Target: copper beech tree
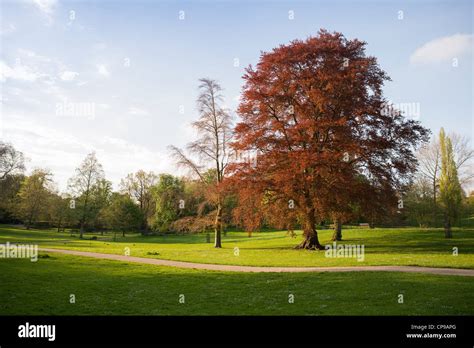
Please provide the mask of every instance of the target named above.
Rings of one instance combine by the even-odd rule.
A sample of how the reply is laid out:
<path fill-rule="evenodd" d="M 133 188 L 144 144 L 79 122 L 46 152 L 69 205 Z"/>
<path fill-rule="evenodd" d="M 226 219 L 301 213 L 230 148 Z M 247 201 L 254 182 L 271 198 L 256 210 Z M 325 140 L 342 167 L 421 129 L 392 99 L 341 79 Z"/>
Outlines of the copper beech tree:
<path fill-rule="evenodd" d="M 247 228 L 255 228 L 265 221 L 292 230 L 293 226 L 302 226 L 305 238 L 297 247 L 305 249 L 322 249 L 316 228 L 317 223 L 327 216 L 343 218 L 355 203 L 370 216 L 397 209 L 400 192 L 418 165 L 413 151 L 425 140 L 429 131 L 413 120 L 407 119 L 397 111 L 387 107 L 387 102 L 382 95 L 382 85 L 391 78 L 378 66 L 376 58 L 365 55 L 365 43 L 356 39 L 348 40 L 341 34 L 321 30 L 318 34 L 303 41 L 297 40 L 262 54 L 256 67 L 248 67 L 244 76 L 245 83 L 238 112 L 240 120 L 235 129 L 234 149 L 241 153 L 252 153 L 257 159 L 252 161 L 238 161 L 232 165 L 232 181 L 237 189 L 239 200 L 236 216 Z"/>

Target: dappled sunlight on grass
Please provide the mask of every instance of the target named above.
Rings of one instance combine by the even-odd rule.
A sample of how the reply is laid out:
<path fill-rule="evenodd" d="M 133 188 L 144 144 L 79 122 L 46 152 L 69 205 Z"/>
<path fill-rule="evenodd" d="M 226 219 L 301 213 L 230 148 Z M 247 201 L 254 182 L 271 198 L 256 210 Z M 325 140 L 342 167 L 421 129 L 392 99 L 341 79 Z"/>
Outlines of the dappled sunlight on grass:
<path fill-rule="evenodd" d="M 338 243 L 349 245 L 359 244 L 364 245 L 364 259 L 361 263 L 354 258 L 326 258 L 324 251 L 311 251 L 294 249 L 301 239 L 301 231 L 296 231 L 296 237 L 289 236 L 286 231 L 266 232 L 254 232 L 250 238 L 246 232 L 229 231 L 223 238 L 223 249 L 213 249 L 211 233 L 211 243 L 207 243 L 205 234 L 186 235 L 144 236 L 135 233 L 123 237 L 119 233 L 114 243 L 112 233 L 102 234 L 86 234 L 82 241 L 77 235 L 72 236 L 68 233 L 58 233 L 54 231 L 22 230 L 14 227 L 0 226 L 0 242 L 36 243 L 44 247 L 71 249 L 104 253 L 123 254 L 128 247 L 132 256 L 205 263 L 265 266 L 353 266 L 378 265 L 410 265 L 439 267 L 474 268 L 474 232 L 473 228 L 453 229 L 454 239 L 445 239 L 442 229 L 397 228 L 352 229 L 343 230 L 343 241 Z M 331 244 L 332 230 L 322 230 L 318 232 L 322 244 Z M 453 256 L 453 247 L 458 248 L 459 255 Z M 96 236 L 98 240 L 90 240 L 91 236 Z"/>

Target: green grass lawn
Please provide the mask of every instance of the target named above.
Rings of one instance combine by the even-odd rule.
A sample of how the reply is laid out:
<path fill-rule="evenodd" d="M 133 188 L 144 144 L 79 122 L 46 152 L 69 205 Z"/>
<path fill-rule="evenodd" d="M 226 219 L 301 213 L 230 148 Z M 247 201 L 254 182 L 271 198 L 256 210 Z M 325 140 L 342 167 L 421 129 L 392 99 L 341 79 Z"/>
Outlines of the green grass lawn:
<path fill-rule="evenodd" d="M 94 259 L 51 253 L 49 258 L 41 258 L 35 263 L 22 259 L 0 259 L 0 315 L 7 315 L 452 315 L 466 315 L 474 313 L 474 283 L 471 277 L 385 272 L 329 273 L 234 273 L 201 271 Z M 76 296 L 76 304 L 69 303 L 71 293 Z M 398 304 L 398 297 L 402 293 L 404 297 L 404 304 Z M 185 295 L 185 304 L 178 302 L 180 294 Z M 287 302 L 290 294 L 294 295 L 294 303 Z"/>
<path fill-rule="evenodd" d="M 474 283 L 471 277 L 385 272 L 331 273 L 242 273 L 202 271 L 96 259 L 52 253 L 42 258 L 35 263 L 24 259 L 0 259 L 0 314 L 9 315 L 217 315 L 429 315 L 472 314 L 474 310 Z M 244 232 L 229 232 L 223 239 L 223 249 L 216 249 L 201 235 L 143 237 L 139 235 L 120 236 L 115 243 L 111 234 L 97 236 L 99 240 L 79 239 L 68 234 L 52 231 L 26 230 L 4 225 L 0 227 L 0 244 L 13 243 L 37 244 L 48 247 L 121 254 L 129 247 L 132 256 L 222 264 L 280 266 L 416 265 L 444 267 L 474 268 L 474 229 L 455 229 L 453 240 L 444 240 L 441 229 L 353 229 L 344 231 L 344 244 L 365 244 L 365 262 L 344 258 L 337 259 L 325 258 L 324 252 L 293 250 L 301 237 L 292 238 L 284 232 L 257 232 L 250 238 Z M 332 231 L 321 231 L 321 241 L 329 244 Z M 459 256 L 452 256 L 452 247 L 459 247 Z M 69 304 L 70 294 L 76 295 L 76 304 Z M 404 304 L 397 303 L 399 294 L 404 294 Z M 180 293 L 185 296 L 185 304 L 178 302 Z M 294 303 L 287 302 L 290 294 L 294 295 Z M 239 247 L 239 256 L 234 255 L 234 247 Z"/>
<path fill-rule="evenodd" d="M 343 244 L 363 244 L 365 249 L 365 259 L 361 263 L 354 258 L 327 258 L 322 251 L 295 250 L 294 246 L 301 240 L 301 231 L 297 231 L 297 238 L 292 238 L 283 231 L 254 233 L 250 239 L 245 232 L 229 232 L 223 238 L 223 249 L 214 249 L 212 243 L 206 243 L 205 235 L 178 235 L 144 237 L 136 234 L 128 235 L 124 238 L 119 234 L 115 243 L 111 233 L 102 236 L 95 234 L 99 240 L 87 240 L 93 234 L 86 234 L 84 241 L 67 233 L 58 233 L 52 230 L 46 231 L 32 230 L 28 231 L 0 224 L 0 243 L 36 243 L 44 247 L 122 254 L 129 248 L 131 256 L 145 257 L 205 263 L 264 266 L 355 266 L 378 265 L 407 265 L 461 268 L 474 268 L 474 228 L 453 229 L 454 238 L 449 240 L 445 239 L 442 229 L 399 228 L 387 229 L 343 229 Z M 332 233 L 331 229 L 319 231 L 322 244 L 329 244 Z M 458 247 L 458 256 L 453 256 L 453 247 Z"/>

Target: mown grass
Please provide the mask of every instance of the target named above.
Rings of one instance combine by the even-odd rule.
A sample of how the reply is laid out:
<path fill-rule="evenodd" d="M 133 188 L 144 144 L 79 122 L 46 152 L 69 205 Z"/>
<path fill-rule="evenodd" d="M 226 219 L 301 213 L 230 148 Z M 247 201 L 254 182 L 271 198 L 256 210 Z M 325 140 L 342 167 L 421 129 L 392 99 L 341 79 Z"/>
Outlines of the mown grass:
<path fill-rule="evenodd" d="M 49 258 L 41 258 L 35 263 L 25 259 L 0 259 L 0 315 L 469 315 L 474 313 L 474 283 L 470 277 L 385 272 L 329 273 L 237 273 L 204 271 L 102 260 L 51 253 Z M 76 303 L 70 304 L 70 294 L 75 294 Z M 180 294 L 185 295 L 185 304 L 178 302 Z M 398 303 L 400 293 L 404 296 L 404 303 Z M 294 303 L 289 303 L 289 294 L 294 295 Z"/>
<path fill-rule="evenodd" d="M 297 236 L 293 238 L 283 231 L 273 232 L 257 232 L 250 237 L 244 232 L 229 232 L 223 238 L 223 249 L 214 249 L 212 243 L 206 243 L 206 235 L 176 235 L 143 237 L 137 234 L 129 234 L 125 238 L 118 236 L 115 242 L 111 233 L 105 235 L 89 234 L 82 240 L 67 233 L 58 233 L 52 230 L 26 230 L 0 224 L 0 243 L 36 243 L 44 247 L 70 249 L 105 253 L 124 254 L 127 250 L 133 256 L 206 263 L 264 266 L 348 266 L 383 265 L 407 265 L 474 269 L 474 228 L 453 229 L 454 239 L 445 239 L 441 229 L 400 228 L 370 229 L 343 229 L 343 244 L 364 244 L 364 260 L 361 262 L 354 258 L 327 258 L 324 252 L 299 250 L 295 250 L 294 246 L 301 240 L 301 231 L 297 231 Z M 332 230 L 321 230 L 320 239 L 323 244 L 331 244 Z M 95 235 L 99 240 L 87 240 Z M 453 248 L 457 248 L 458 256 L 453 252 Z"/>

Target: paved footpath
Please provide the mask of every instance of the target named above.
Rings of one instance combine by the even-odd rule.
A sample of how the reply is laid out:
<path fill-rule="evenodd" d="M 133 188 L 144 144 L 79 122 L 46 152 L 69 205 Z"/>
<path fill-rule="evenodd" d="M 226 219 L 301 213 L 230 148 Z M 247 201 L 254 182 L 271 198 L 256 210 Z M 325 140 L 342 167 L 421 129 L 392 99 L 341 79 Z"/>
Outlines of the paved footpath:
<path fill-rule="evenodd" d="M 40 251 L 65 254 L 95 258 L 155 265 L 204 270 L 219 271 L 246 272 L 264 273 L 275 272 L 288 272 L 292 273 L 301 272 L 346 272 L 369 271 L 384 271 L 414 273 L 422 273 L 442 275 L 474 276 L 474 270 L 466 269 L 444 268 L 421 267 L 415 266 L 364 266 L 342 267 L 273 267 L 251 266 L 225 265 L 196 263 L 168 260 L 111 254 L 61 249 L 39 248 Z"/>

